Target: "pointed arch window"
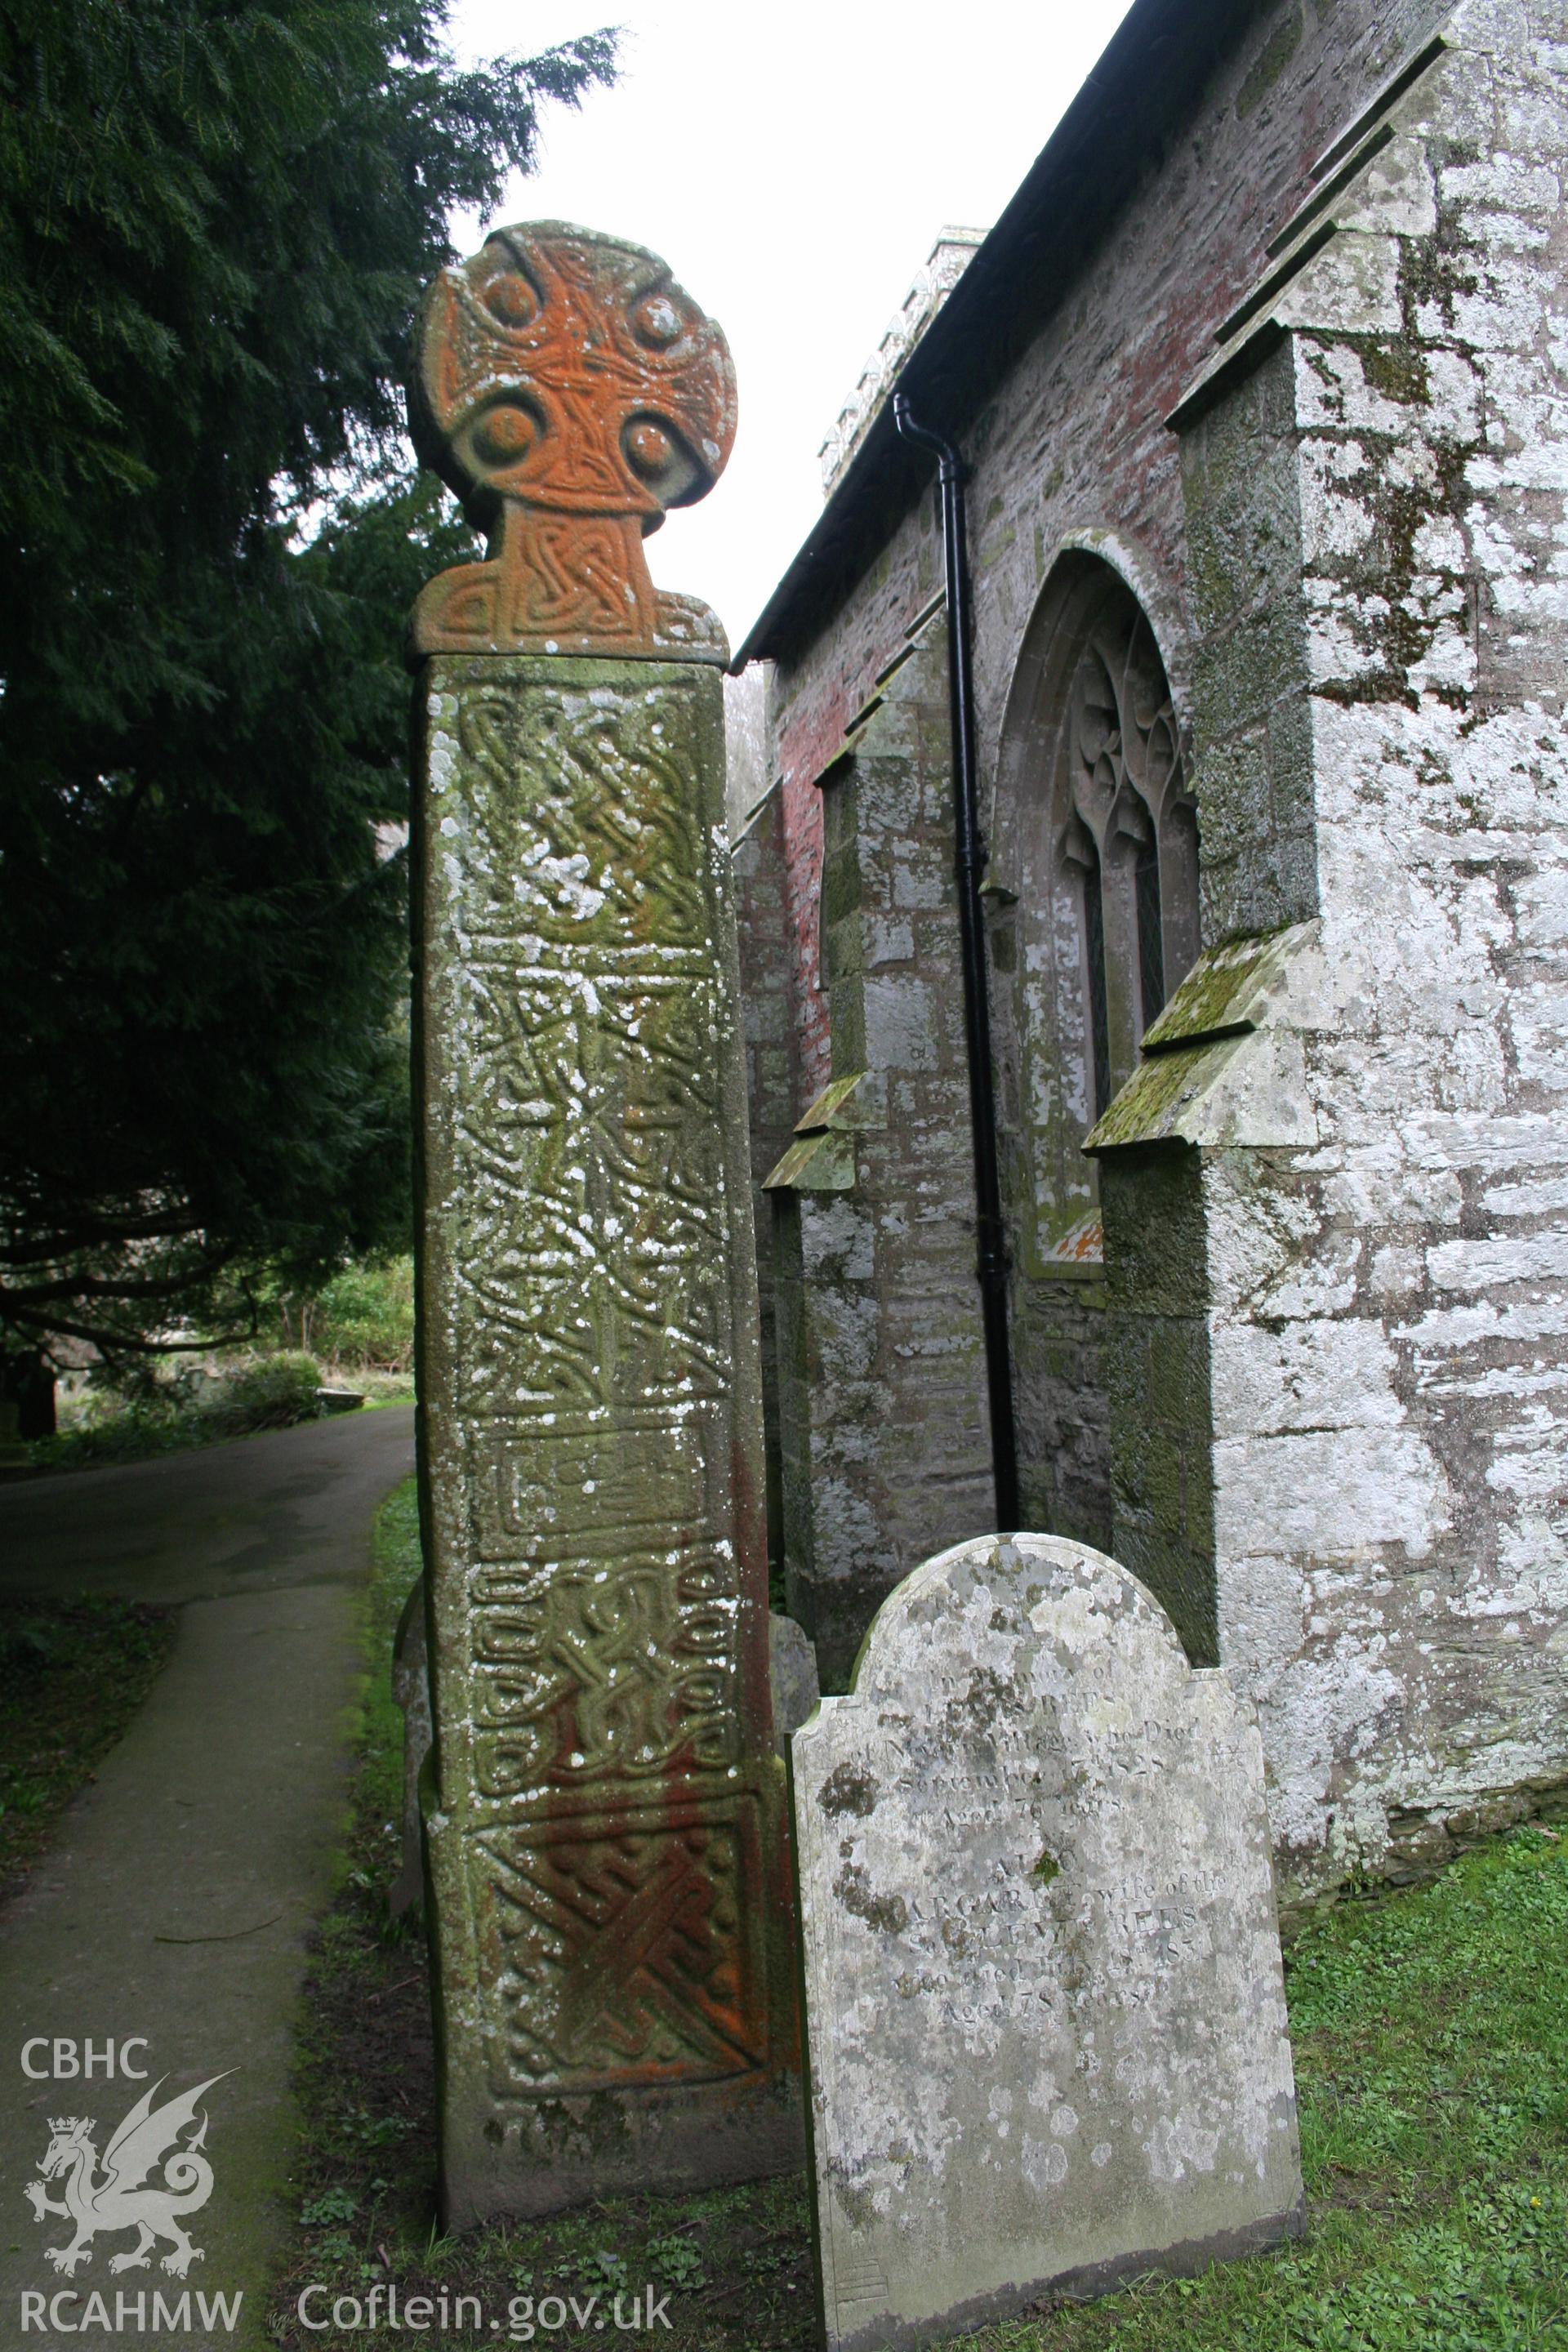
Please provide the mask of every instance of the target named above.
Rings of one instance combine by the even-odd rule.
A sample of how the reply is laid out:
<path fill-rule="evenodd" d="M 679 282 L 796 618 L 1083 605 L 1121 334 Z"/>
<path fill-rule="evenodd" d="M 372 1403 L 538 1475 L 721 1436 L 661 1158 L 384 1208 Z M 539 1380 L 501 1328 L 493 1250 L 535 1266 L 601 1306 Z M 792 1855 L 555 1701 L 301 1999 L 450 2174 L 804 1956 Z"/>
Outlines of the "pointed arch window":
<path fill-rule="evenodd" d="M 1194 807 L 1183 775 L 1176 720 L 1162 663 L 1147 619 L 1122 588 L 1086 631 L 1068 688 L 1065 736 L 1067 804 L 1059 854 L 1077 882 L 1082 911 L 1080 950 L 1089 1100 L 1098 1118 L 1135 1066 L 1141 1040 L 1167 1001 L 1167 974 L 1182 975 L 1195 958 L 1197 844 Z"/>
<path fill-rule="evenodd" d="M 1086 1001 L 1092 1117 L 1097 1119 L 1110 1102 L 1111 1092 L 1110 1028 L 1103 912 L 1103 884 L 1099 849 L 1087 826 L 1075 815 L 1069 822 L 1063 847 L 1064 861 L 1078 872 L 1084 957 L 1082 978 Z"/>
<path fill-rule="evenodd" d="M 1101 1263 L 1097 1164 L 1083 1155 L 1084 1137 L 1135 1069 L 1142 1036 L 1198 955 L 1198 835 L 1171 690 L 1151 623 L 1122 575 L 1093 551 L 1073 549 L 1054 565 L 1025 635 L 1000 733 L 993 845 L 993 1020 L 1016 1260 L 1025 1282 L 1034 1276 L 1090 1278 Z"/>
<path fill-rule="evenodd" d="M 1147 840 L 1140 845 L 1134 866 L 1134 889 L 1138 958 L 1143 1029 L 1151 1026 L 1164 1005 L 1163 950 L 1158 847 L 1151 826 Z"/>

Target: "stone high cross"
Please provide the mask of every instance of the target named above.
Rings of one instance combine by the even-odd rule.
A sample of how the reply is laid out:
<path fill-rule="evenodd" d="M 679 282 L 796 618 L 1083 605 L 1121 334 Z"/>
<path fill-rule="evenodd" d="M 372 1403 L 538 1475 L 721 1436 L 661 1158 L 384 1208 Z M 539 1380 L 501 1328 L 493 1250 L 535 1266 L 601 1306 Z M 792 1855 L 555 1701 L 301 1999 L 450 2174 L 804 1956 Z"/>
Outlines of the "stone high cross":
<path fill-rule="evenodd" d="M 433 285 L 421 315 L 411 404 L 419 450 L 492 535 L 489 558 L 431 581 L 413 620 L 423 739 L 416 785 L 421 1447 L 435 1747 L 422 1797 L 438 1974 L 443 2197 L 449 2226 L 642 2186 L 702 2186 L 799 2160 L 800 2103 L 782 1769 L 772 1745 L 755 1275 L 723 797 L 722 630 L 703 605 L 653 590 L 640 544 L 668 506 L 701 496 L 722 467 L 734 431 L 734 377 L 723 337 L 649 253 L 577 228 L 510 226 Z"/>

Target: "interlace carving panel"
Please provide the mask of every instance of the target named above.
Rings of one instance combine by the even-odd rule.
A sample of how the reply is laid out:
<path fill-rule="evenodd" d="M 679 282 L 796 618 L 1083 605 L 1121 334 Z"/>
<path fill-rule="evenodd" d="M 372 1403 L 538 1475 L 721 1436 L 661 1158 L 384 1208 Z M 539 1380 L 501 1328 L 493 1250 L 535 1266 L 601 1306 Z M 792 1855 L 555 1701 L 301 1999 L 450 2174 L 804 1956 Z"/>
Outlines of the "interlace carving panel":
<path fill-rule="evenodd" d="M 446 872 L 450 1152 L 440 1213 L 450 1240 L 443 1320 L 467 1543 L 468 1849 L 476 1925 L 502 2017 L 490 2066 L 500 2096 L 736 2074 L 765 2062 L 766 2002 L 756 1949 L 760 1834 L 746 1753 L 739 1640 L 743 1599 L 734 1524 L 731 1215 L 751 1213 L 726 1170 L 721 1078 L 727 1039 L 707 843 L 693 782 L 700 771 L 694 680 L 676 675 L 642 692 L 584 684 L 469 682 L 437 704 L 432 750 L 433 862 Z"/>

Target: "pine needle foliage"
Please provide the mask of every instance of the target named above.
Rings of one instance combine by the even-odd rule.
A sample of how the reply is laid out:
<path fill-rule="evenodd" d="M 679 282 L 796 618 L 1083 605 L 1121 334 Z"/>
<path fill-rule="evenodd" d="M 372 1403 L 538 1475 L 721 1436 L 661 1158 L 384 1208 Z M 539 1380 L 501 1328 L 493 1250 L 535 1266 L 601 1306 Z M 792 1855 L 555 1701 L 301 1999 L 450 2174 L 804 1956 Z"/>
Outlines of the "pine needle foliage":
<path fill-rule="evenodd" d="M 387 830 L 405 815 L 406 679 L 399 666 L 403 617 L 421 581 L 471 544 L 442 495 L 401 470 L 401 379 L 414 301 L 446 259 L 452 208 L 495 205 L 510 172 L 531 165 L 540 111 L 614 77 L 613 33 L 464 70 L 444 45 L 444 0 L 0 0 L 0 1352 L 79 1332 L 114 1352 L 158 1345 L 181 1319 L 242 1328 L 257 1268 L 309 1282 L 355 1251 L 399 1245 L 407 1224 L 407 1080 L 397 1013 L 405 985 L 406 877 Z"/>

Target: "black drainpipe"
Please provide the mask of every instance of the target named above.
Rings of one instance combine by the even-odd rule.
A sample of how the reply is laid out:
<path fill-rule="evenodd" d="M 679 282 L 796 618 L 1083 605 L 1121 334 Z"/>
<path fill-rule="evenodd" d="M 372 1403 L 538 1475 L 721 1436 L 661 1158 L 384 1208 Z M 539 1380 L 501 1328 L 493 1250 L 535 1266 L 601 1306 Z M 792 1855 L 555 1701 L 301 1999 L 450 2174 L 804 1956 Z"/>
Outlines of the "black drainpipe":
<path fill-rule="evenodd" d="M 900 435 L 935 452 L 939 459 L 944 550 L 950 702 L 955 809 L 955 849 L 977 1215 L 977 1273 L 982 1300 L 997 1528 L 1010 1533 L 1018 1528 L 1018 1486 L 1009 1341 L 1005 1244 L 1000 1196 L 986 962 L 980 887 L 987 855 L 979 839 L 973 703 L 970 657 L 970 600 L 962 465 L 954 445 L 914 421 L 906 395 L 896 391 L 892 405 Z"/>

